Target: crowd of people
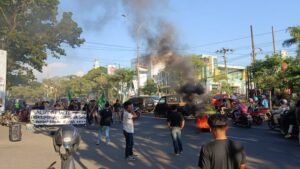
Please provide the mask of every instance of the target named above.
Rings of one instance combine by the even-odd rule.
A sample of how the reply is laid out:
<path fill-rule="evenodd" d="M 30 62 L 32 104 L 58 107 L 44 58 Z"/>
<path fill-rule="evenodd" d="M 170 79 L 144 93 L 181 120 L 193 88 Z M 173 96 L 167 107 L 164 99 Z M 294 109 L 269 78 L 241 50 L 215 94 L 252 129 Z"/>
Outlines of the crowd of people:
<path fill-rule="evenodd" d="M 199 156 L 198 166 L 203 169 L 216 168 L 220 168 L 222 166 L 228 166 L 224 168 L 237 168 L 244 169 L 246 166 L 246 157 L 244 149 L 239 143 L 232 140 L 228 139 L 226 135 L 228 128 L 228 120 L 226 116 L 222 114 L 217 114 L 210 116 L 209 123 L 214 140 L 202 146 Z M 133 104 L 129 101 L 126 101 L 122 107 L 118 100 L 112 105 L 107 102 L 104 108 L 100 110 L 99 115 L 99 130 L 97 139 L 96 143 L 97 145 L 101 144 L 101 138 L 104 132 L 105 136 L 105 142 L 108 144 L 110 141 L 110 127 L 113 121 L 113 116 L 114 112 L 123 108 L 121 117 L 122 123 L 123 134 L 125 139 L 125 155 L 126 160 L 131 161 L 135 161 L 137 157 L 133 150 L 134 144 L 134 135 L 135 131 L 134 126 L 135 120 L 138 116 L 134 110 Z M 173 145 L 174 155 L 178 156 L 183 153 L 183 143 L 181 137 L 182 133 L 181 132 L 185 125 L 185 121 L 183 116 L 181 112 L 177 110 L 177 106 L 172 106 L 168 113 L 167 122 L 167 126 L 170 130 L 171 137 Z"/>
<path fill-rule="evenodd" d="M 104 134 L 106 144 L 110 144 L 110 128 L 113 123 L 117 124 L 122 123 L 123 134 L 126 142 L 125 151 L 125 158 L 129 161 L 135 161 L 137 156 L 133 151 L 134 141 L 134 121 L 138 116 L 134 109 L 133 104 L 129 101 L 127 101 L 122 105 L 118 99 L 112 104 L 106 101 L 104 107 L 100 107 L 96 100 L 91 100 L 88 102 L 82 103 L 77 100 L 72 100 L 68 106 L 63 101 L 58 101 L 53 104 L 46 101 L 36 103 L 33 109 L 43 109 L 68 110 L 77 111 L 82 110 L 87 112 L 87 125 L 91 126 L 95 125 L 99 126 L 98 134 L 96 142 L 97 145 L 101 144 L 102 137 Z M 226 134 L 228 130 L 228 120 L 226 115 L 218 113 L 209 117 L 208 121 L 212 135 L 214 139 L 201 147 L 199 157 L 198 166 L 203 169 L 210 168 L 222 168 L 222 166 L 227 166 L 224 168 L 246 168 L 246 156 L 243 146 L 236 142 L 227 138 Z M 282 116 L 288 114 L 287 118 L 288 130 L 285 134 L 285 138 L 290 138 L 295 127 L 299 127 L 300 131 L 300 94 L 296 102 L 296 103 L 292 105 L 285 99 L 281 99 L 279 102 L 279 106 L 272 111 L 274 123 L 279 125 L 285 120 Z M 183 153 L 183 143 L 181 137 L 185 122 L 181 112 L 178 111 L 176 106 L 172 106 L 167 118 L 167 125 L 170 130 L 171 137 L 174 151 L 174 155 L 178 156 Z M 269 101 L 265 95 L 261 95 L 260 97 L 253 97 L 248 99 L 249 107 L 253 111 L 259 107 L 266 109 L 270 109 Z M 300 144 L 300 132 L 299 131 L 299 144 Z"/>

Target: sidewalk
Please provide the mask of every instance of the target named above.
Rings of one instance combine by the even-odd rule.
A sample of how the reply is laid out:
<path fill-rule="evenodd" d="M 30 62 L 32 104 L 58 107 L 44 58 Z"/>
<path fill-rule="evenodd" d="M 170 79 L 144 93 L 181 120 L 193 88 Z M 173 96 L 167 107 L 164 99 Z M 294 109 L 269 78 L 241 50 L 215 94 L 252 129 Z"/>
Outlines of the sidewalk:
<path fill-rule="evenodd" d="M 18 142 L 9 142 L 9 127 L 0 126 L 0 168 L 5 169 L 47 169 L 52 162 L 56 161 L 58 163 L 54 166 L 59 166 L 59 157 L 57 153 L 55 153 L 52 143 L 52 138 L 44 133 L 35 134 L 29 131 L 25 130 L 25 126 L 22 126 L 22 141 Z"/>

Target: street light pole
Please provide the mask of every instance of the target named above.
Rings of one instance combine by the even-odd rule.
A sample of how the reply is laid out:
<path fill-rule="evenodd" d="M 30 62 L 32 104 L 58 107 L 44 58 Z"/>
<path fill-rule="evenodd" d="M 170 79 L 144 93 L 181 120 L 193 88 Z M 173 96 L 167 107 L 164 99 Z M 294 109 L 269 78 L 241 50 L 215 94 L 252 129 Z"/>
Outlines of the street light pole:
<path fill-rule="evenodd" d="M 137 32 L 135 32 L 136 34 L 136 56 L 137 54 L 136 58 L 137 56 L 136 60 L 136 64 L 137 80 L 137 96 L 140 96 L 140 69 L 139 71 L 140 65 L 140 60 L 139 62 L 140 56 L 140 51 L 139 53 L 140 47 L 140 30 L 144 22 L 140 23 L 135 31 Z M 127 16 L 126 14 L 122 14 L 122 17 L 126 18 Z"/>

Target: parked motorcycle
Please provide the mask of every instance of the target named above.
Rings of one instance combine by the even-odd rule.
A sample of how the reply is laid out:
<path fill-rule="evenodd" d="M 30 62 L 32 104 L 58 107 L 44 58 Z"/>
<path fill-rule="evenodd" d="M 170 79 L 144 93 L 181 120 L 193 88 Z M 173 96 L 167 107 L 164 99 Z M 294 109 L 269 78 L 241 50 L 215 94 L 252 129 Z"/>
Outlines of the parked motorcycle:
<path fill-rule="evenodd" d="M 232 118 L 233 124 L 244 127 L 246 127 L 250 128 L 252 124 L 253 120 L 253 119 L 249 112 L 248 111 L 248 106 L 247 106 L 243 104 L 239 104 L 232 112 Z"/>

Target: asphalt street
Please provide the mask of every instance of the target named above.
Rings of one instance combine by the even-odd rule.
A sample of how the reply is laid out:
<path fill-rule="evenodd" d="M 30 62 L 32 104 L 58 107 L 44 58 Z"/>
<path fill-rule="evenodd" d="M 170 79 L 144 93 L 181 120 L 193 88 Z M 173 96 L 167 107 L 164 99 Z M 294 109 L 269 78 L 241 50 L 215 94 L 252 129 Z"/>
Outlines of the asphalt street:
<path fill-rule="evenodd" d="M 124 169 L 131 168 L 140 169 L 144 168 L 167 169 L 188 169 L 197 168 L 198 157 L 201 145 L 212 139 L 210 132 L 203 132 L 196 128 L 194 121 L 188 121 L 186 126 L 183 131 L 183 141 L 184 151 L 181 156 L 176 156 L 172 154 L 173 150 L 169 128 L 166 127 L 166 120 L 155 118 L 149 115 L 141 117 L 136 123 L 135 128 L 135 153 L 138 154 L 137 160 L 133 162 L 126 161 L 124 157 L 124 149 L 125 145 L 122 130 L 122 124 L 117 124 L 113 125 L 111 131 L 111 144 L 102 143 L 96 146 L 97 131 L 97 127 L 79 128 L 82 139 L 78 151 L 75 155 L 77 169 L 116 169 L 120 168 Z M 245 148 L 247 155 L 247 168 L 252 169 L 300 169 L 300 146 L 296 139 L 284 139 L 282 135 L 278 132 L 269 130 L 265 124 L 261 126 L 254 126 L 250 129 L 231 126 L 228 134 L 229 138 L 241 142 Z M 28 130 L 23 125 L 23 136 L 21 142 L 10 142 L 8 139 L 8 128 L 0 126 L 0 168 L 7 169 L 45 169 L 54 163 L 53 168 L 60 169 L 60 160 L 58 154 L 54 152 L 51 135 L 48 128 L 43 128 L 39 129 L 34 132 Z"/>

